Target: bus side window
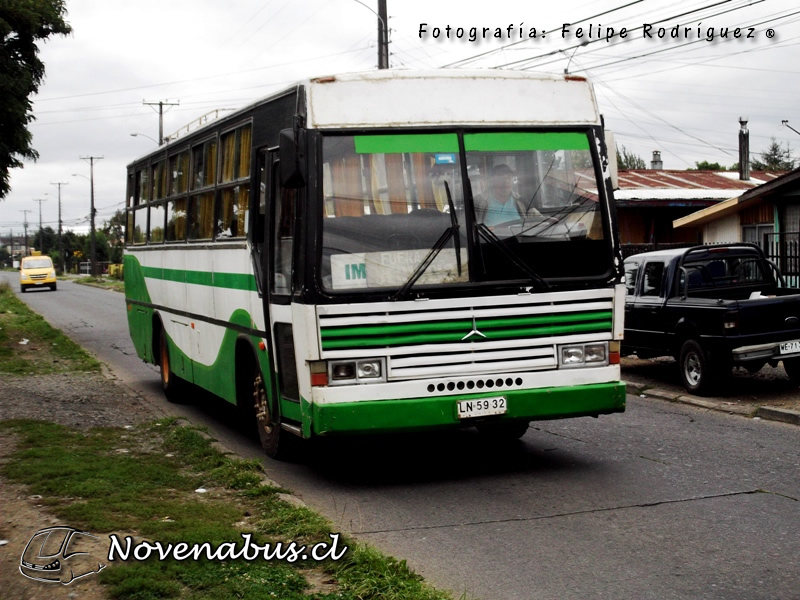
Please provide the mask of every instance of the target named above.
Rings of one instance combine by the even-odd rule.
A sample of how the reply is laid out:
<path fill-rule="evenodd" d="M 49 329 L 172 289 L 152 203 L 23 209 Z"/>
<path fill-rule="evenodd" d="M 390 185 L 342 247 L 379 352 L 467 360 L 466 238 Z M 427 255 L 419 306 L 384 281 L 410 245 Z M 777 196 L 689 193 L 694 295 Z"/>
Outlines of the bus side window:
<path fill-rule="evenodd" d="M 274 187 L 274 210 L 272 222 L 273 226 L 272 271 L 272 293 L 282 295 L 288 295 L 291 290 L 292 256 L 295 209 L 297 190 L 284 188 L 280 184 L 279 177 L 273 175 L 271 179 Z"/>

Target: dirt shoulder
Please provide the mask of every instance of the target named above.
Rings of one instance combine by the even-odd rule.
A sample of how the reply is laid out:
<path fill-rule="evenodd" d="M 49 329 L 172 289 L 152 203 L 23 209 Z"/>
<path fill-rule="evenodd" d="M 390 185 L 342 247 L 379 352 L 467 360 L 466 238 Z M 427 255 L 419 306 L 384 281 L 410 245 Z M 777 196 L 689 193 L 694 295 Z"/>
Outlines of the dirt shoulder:
<path fill-rule="evenodd" d="M 150 405 L 130 395 L 103 374 L 78 372 L 31 376 L 17 376 L 3 375 L 0 384 L 0 421 L 14 419 L 33 419 L 46 420 L 82 430 L 98 427 L 115 427 L 140 424 L 160 417 Z M 26 545 L 35 531 L 61 524 L 41 503 L 41 497 L 27 494 L 24 488 L 0 478 L 0 540 L 7 542 L 0 546 L 0 597 L 50 600 L 98 600 L 108 597 L 96 577 L 87 577 L 67 586 L 48 584 L 27 579 L 19 573 L 19 561 Z M 0 463 L 5 462 L 15 447 L 15 439 L 0 436 Z"/>

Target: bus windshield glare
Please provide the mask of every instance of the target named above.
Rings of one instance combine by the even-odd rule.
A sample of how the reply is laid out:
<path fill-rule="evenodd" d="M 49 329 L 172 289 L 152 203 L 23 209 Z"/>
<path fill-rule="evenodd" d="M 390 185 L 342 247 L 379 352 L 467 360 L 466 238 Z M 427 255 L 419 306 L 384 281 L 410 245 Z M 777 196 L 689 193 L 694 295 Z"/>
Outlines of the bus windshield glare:
<path fill-rule="evenodd" d="M 412 285 L 455 285 L 481 281 L 533 283 L 560 277 L 602 277 L 611 270 L 612 255 L 598 190 L 597 170 L 586 132 L 549 131 L 545 132 L 486 132 L 324 136 L 322 144 L 322 287 L 331 292 L 385 289 L 395 290 Z"/>

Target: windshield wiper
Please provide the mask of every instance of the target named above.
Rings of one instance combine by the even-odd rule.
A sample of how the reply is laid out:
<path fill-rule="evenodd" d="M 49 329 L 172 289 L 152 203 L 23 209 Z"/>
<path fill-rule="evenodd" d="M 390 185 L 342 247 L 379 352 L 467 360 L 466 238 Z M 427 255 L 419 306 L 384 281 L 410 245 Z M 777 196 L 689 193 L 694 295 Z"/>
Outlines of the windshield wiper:
<path fill-rule="evenodd" d="M 477 232 L 481 235 L 502 253 L 507 258 L 524 273 L 530 278 L 531 282 L 536 284 L 540 289 L 549 290 L 550 286 L 544 279 L 532 270 L 511 251 L 505 245 L 484 223 L 477 223 Z"/>
<path fill-rule="evenodd" d="M 458 274 L 460 277 L 462 273 L 461 258 L 460 236 L 458 235 L 459 225 L 454 203 L 453 201 L 448 182 L 445 179 L 444 184 L 449 208 L 450 211 L 452 236 L 454 237 L 454 246 L 456 257 Z"/>
<path fill-rule="evenodd" d="M 451 238 L 455 238 L 454 243 L 458 274 L 460 277 L 462 272 L 460 238 L 459 233 L 459 225 L 454 205 L 448 183 L 445 180 L 444 184 L 450 212 L 451 225 L 446 229 L 414 271 L 409 278 L 391 299 L 396 302 L 403 299 L 436 258 L 443 248 L 447 245 Z"/>

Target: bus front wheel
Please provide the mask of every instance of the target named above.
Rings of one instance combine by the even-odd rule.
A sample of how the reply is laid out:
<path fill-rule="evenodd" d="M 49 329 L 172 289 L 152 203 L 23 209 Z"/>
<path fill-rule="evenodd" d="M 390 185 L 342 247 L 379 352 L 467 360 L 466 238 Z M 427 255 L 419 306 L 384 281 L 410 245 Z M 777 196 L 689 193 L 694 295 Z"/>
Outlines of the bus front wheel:
<path fill-rule="evenodd" d="M 279 417 L 270 405 L 261 369 L 255 364 L 253 377 L 252 388 L 256 424 L 261 444 L 266 454 L 272 458 L 279 459 L 286 459 L 286 444 L 287 440 L 283 439 Z"/>

